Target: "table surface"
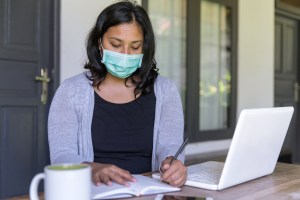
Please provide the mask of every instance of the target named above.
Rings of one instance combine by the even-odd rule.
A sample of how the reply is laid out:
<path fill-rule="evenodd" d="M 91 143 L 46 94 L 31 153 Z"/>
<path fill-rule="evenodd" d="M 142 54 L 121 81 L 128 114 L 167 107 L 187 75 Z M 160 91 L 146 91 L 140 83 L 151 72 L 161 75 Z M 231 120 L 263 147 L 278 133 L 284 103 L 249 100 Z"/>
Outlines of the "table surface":
<path fill-rule="evenodd" d="M 184 196 L 207 197 L 211 197 L 215 200 L 220 199 L 236 199 L 241 200 L 264 199 L 300 199 L 300 165 L 287 164 L 283 163 L 277 163 L 274 173 L 242 184 L 229 188 L 219 191 L 214 191 L 196 188 L 192 187 L 184 186 L 180 192 L 168 193 L 168 195 Z M 151 195 L 153 196 L 148 196 L 131 198 L 127 198 L 127 200 L 131 199 L 138 200 L 147 200 L 154 199 L 155 196 Z M 10 200 L 29 200 L 28 195 L 24 196 L 21 196 L 7 199 Z M 41 193 L 41 197 L 43 196 Z"/>

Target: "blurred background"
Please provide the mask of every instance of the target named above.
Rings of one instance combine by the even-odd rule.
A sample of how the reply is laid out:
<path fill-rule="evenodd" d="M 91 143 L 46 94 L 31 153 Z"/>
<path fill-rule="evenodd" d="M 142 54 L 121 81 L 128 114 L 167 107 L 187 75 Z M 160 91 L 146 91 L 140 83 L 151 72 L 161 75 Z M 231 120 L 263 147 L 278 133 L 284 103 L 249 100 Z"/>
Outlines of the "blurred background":
<path fill-rule="evenodd" d="M 299 44 L 300 0 L 294 0 L 140 0 L 136 1 L 146 9 L 152 22 L 156 37 L 156 58 L 160 74 L 174 80 L 181 94 L 185 116 L 185 136 L 190 138 L 190 144 L 186 147 L 187 162 L 197 162 L 217 158 L 225 159 L 239 114 L 242 109 L 281 106 L 294 106 L 295 113 L 279 158 L 280 162 L 300 164 L 299 110 Z M 84 71 L 82 66 L 86 61 L 85 45 L 86 37 L 100 12 L 116 0 L 28 0 L 24 1 L 12 0 L 0 0 L 0 199 L 23 194 L 28 194 L 30 181 L 35 174 L 42 171 L 44 166 L 49 164 L 49 156 L 47 138 L 47 116 L 51 100 L 59 84 L 68 78 Z"/>

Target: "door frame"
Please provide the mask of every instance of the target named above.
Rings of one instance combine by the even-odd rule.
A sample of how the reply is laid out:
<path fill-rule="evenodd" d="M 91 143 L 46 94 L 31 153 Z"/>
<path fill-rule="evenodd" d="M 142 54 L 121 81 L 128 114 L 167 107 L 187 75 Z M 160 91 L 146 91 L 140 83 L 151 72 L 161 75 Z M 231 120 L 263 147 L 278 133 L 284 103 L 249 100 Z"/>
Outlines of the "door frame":
<path fill-rule="evenodd" d="M 274 16 L 280 16 L 286 17 L 297 21 L 298 23 L 298 27 L 300 27 L 300 9 L 297 15 L 295 12 L 295 9 L 291 10 L 286 8 L 290 8 L 291 7 L 279 6 L 282 5 L 277 2 L 279 1 L 276 1 L 275 9 L 275 13 Z M 300 100 L 297 104 L 298 110 L 295 111 L 298 112 L 293 114 L 297 116 L 298 117 L 294 120 L 296 123 L 295 124 L 296 132 L 294 137 L 295 141 L 293 149 L 293 152 L 300 152 L 300 124 L 298 123 L 296 122 L 298 121 L 300 120 Z M 292 155 L 292 162 L 296 164 L 299 164 L 300 162 L 300 153 L 295 154 L 297 155 Z M 297 61 L 298 63 L 298 68 L 296 78 L 298 83 L 300 83 L 300 59 L 299 56 Z M 298 47 L 298 51 L 300 51 L 300 30 L 298 33 L 298 41 L 297 43 Z M 274 24 L 275 22 L 275 17 L 274 18 Z"/>
<path fill-rule="evenodd" d="M 61 13 L 61 0 L 53 0 L 51 7 L 51 25 L 50 25 L 53 31 L 51 35 L 52 40 L 53 42 L 51 45 L 51 51 L 53 56 L 52 61 L 52 66 L 50 66 L 51 73 L 50 71 L 50 73 L 52 81 L 51 80 L 50 87 L 49 101 L 50 103 L 52 99 L 56 90 L 60 84 L 60 35 Z"/>

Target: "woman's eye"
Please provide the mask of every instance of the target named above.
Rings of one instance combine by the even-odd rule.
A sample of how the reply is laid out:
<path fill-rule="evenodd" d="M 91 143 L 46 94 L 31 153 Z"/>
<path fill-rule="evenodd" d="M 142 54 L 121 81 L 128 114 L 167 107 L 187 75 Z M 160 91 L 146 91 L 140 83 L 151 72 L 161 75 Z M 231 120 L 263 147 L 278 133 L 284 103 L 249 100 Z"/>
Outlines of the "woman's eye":
<path fill-rule="evenodd" d="M 117 48 L 121 47 L 121 45 L 117 45 L 113 44 L 111 45 L 115 48 Z"/>
<path fill-rule="evenodd" d="M 137 47 L 132 47 L 133 50 L 137 50 L 141 47 L 139 46 Z"/>

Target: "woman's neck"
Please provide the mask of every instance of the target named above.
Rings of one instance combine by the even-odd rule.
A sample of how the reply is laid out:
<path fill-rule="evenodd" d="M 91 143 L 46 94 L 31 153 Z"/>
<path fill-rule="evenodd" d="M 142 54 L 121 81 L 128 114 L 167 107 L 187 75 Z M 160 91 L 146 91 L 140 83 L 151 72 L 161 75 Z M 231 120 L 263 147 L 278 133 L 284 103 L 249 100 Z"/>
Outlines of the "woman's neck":
<path fill-rule="evenodd" d="M 111 73 L 107 73 L 106 77 L 105 78 L 102 82 L 101 85 L 106 85 L 117 86 L 121 86 L 121 85 L 125 86 L 125 83 L 126 79 L 119 78 L 110 74 Z M 133 85 L 130 79 L 128 79 L 126 83 L 126 86 L 129 87 L 133 86 Z"/>
<path fill-rule="evenodd" d="M 130 79 L 127 80 L 126 85 L 125 84 L 125 80 L 127 79 L 121 79 L 117 77 L 115 77 L 108 73 L 107 75 L 101 84 L 96 88 L 95 86 L 95 90 L 99 96 L 100 96 L 107 101 L 114 103 L 126 103 L 131 101 L 135 99 L 136 97 L 134 91 L 135 88 Z"/>

